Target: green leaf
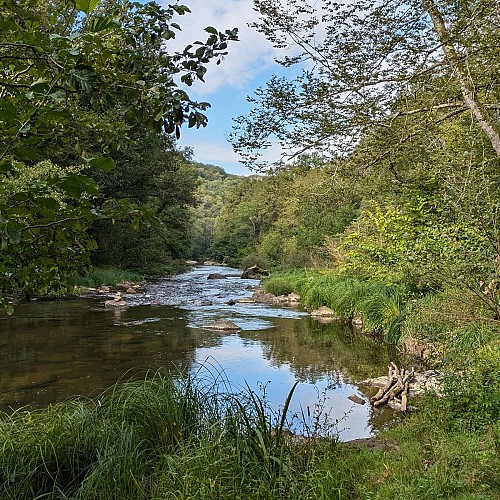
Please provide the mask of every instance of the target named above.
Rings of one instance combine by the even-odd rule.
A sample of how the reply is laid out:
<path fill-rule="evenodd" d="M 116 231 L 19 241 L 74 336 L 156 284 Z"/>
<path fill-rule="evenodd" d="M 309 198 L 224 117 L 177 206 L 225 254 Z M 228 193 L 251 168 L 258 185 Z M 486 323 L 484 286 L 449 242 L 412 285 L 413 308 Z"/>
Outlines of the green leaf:
<path fill-rule="evenodd" d="M 216 35 L 218 35 L 218 31 L 214 27 L 208 26 L 210 27 L 206 27 L 205 30 L 206 32 Z"/>
<path fill-rule="evenodd" d="M 6 311 L 9 316 L 13 315 L 14 311 L 14 308 L 12 304 L 8 303 L 6 307 Z"/>
<path fill-rule="evenodd" d="M 118 25 L 114 19 L 109 17 L 98 17 L 100 18 L 95 18 L 91 20 L 88 27 L 89 31 L 94 33 L 98 32 L 114 27 Z"/>
<path fill-rule="evenodd" d="M 68 79 L 69 83 L 77 90 L 82 89 L 80 90 L 88 91 L 92 90 L 97 82 L 97 74 L 95 70 L 91 66 L 85 65 L 78 65 L 70 71 Z"/>
<path fill-rule="evenodd" d="M 105 172 L 109 172 L 115 168 L 116 164 L 114 160 L 110 157 L 97 157 L 99 158 L 94 158 L 89 161 L 89 165 L 99 168 L 101 171 Z"/>
<path fill-rule="evenodd" d="M 85 13 L 86 14 L 88 14 L 95 10 L 100 0 L 76 0 L 76 5 L 77 9 Z"/>

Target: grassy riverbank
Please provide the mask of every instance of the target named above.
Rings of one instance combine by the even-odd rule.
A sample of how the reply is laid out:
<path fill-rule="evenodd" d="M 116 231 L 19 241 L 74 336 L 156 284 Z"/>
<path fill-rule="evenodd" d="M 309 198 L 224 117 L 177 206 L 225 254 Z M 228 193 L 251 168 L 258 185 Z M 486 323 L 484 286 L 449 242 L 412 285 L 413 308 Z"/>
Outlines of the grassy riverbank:
<path fill-rule="evenodd" d="M 97 288 L 102 285 L 113 286 L 119 283 L 130 282 L 138 282 L 144 280 L 144 275 L 136 272 L 113 267 L 93 267 L 83 276 L 79 276 L 75 278 L 75 286 L 80 287 L 93 288 Z"/>
<path fill-rule="evenodd" d="M 70 499 L 115 499 L 206 498 L 219 499 L 252 498 L 326 499 L 381 498 L 407 499 L 460 498 L 495 498 L 500 484 L 497 465 L 500 458 L 500 425 L 491 425 L 480 432 L 461 429 L 451 425 L 447 408 L 432 401 L 420 401 L 422 410 L 382 436 L 386 441 L 386 448 L 354 448 L 326 438 L 293 439 L 284 431 L 285 421 L 280 414 L 273 414 L 255 394 L 246 392 L 230 396 L 212 387 L 202 386 L 189 379 L 175 380 L 158 374 L 141 381 L 127 383 L 114 387 L 97 399 L 64 402 L 41 411 L 3 416 L 0 422 L 0 497 L 6 499 L 61 498 Z"/>

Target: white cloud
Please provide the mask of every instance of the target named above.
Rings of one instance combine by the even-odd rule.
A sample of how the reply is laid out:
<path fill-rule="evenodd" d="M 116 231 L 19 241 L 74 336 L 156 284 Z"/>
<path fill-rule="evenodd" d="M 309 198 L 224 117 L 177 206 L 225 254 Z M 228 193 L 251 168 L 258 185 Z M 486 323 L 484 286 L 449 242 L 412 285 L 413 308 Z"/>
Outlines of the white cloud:
<path fill-rule="evenodd" d="M 205 142 L 191 141 L 191 146 L 194 150 L 195 159 L 204 163 L 213 163 L 217 164 L 218 162 L 233 163 L 237 163 L 240 159 L 238 154 L 234 152 L 228 143 L 226 148 L 224 145 Z"/>
<path fill-rule="evenodd" d="M 182 30 L 169 45 L 172 49 L 181 50 L 187 45 L 197 40 L 205 41 L 209 35 L 203 29 L 208 26 L 212 26 L 221 31 L 238 27 L 240 41 L 229 43 L 228 54 L 225 59 L 220 65 L 210 64 L 205 83 L 194 84 L 193 89 L 199 95 L 207 95 L 225 87 L 231 87 L 241 89 L 259 74 L 273 67 L 276 51 L 262 34 L 247 26 L 247 23 L 257 20 L 257 15 L 253 8 L 253 0 L 220 0 L 213 2 L 206 0 L 186 0 L 182 2 L 189 7 L 192 12 L 174 19 L 181 25 Z"/>
<path fill-rule="evenodd" d="M 213 164 L 222 166 L 228 172 L 243 175 L 253 173 L 240 162 L 240 156 L 233 150 L 228 142 L 222 143 L 216 143 L 203 141 L 191 140 L 188 146 L 193 148 L 195 161 L 207 164 Z M 269 149 L 265 151 L 261 159 L 265 161 L 273 162 L 280 158 L 283 151 L 278 144 L 273 144 Z"/>

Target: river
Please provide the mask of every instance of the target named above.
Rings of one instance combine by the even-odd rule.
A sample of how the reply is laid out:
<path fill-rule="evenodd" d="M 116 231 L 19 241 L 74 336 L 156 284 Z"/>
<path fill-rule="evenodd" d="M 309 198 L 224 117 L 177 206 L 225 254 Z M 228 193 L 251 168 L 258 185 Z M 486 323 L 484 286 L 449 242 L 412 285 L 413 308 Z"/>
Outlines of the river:
<path fill-rule="evenodd" d="M 332 430 L 345 440 L 370 436 L 395 417 L 390 409 L 374 410 L 367 404 L 354 404 L 348 397 L 355 394 L 367 400 L 368 389 L 358 383 L 362 380 L 385 373 L 388 362 L 397 358 L 387 346 L 338 323 L 323 324 L 299 309 L 276 307 L 252 303 L 227 304 L 228 300 L 247 298 L 258 281 L 239 278 L 239 270 L 223 267 L 199 266 L 186 273 L 170 278 L 148 281 L 143 292 L 127 297 L 130 308 L 104 308 L 105 297 L 87 297 L 76 300 L 36 301 L 17 305 L 14 316 L 0 315 L 0 411 L 11 412 L 23 407 L 36 408 L 77 395 L 95 396 L 117 381 L 142 376 L 149 371 L 165 369 L 180 373 L 193 372 L 199 380 L 223 382 L 223 386 L 235 391 L 248 387 L 266 399 L 270 406 L 277 409 L 282 405 L 294 383 L 298 382 L 289 411 L 314 419 L 315 414 L 328 415 Z M 228 319 L 242 328 L 236 332 L 216 332 L 203 327 L 218 319 Z M 228 277 L 223 279 L 207 280 L 209 273 L 219 273 Z"/>

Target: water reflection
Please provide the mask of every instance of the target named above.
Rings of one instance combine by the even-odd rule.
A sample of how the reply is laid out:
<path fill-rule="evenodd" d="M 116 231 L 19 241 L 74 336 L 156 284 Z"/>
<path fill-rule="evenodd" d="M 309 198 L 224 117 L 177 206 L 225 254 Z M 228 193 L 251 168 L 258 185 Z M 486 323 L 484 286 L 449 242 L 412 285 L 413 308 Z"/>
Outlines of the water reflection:
<path fill-rule="evenodd" d="M 162 367 L 180 372 L 195 371 L 204 377 L 228 380 L 233 388 L 248 386 L 265 397 L 275 409 L 282 405 L 296 380 L 300 381 L 292 401 L 291 411 L 313 416 L 318 402 L 338 423 L 342 440 L 367 436 L 392 416 L 386 411 L 373 413 L 369 405 L 356 405 L 346 398 L 352 394 L 363 395 L 355 384 L 360 380 L 383 373 L 389 360 L 395 357 L 386 347 L 337 324 L 321 324 L 298 310 L 276 308 L 255 304 L 226 305 L 229 299 L 249 297 L 246 286 L 257 282 L 231 277 L 221 280 L 206 280 L 209 272 L 231 273 L 236 270 L 200 268 L 172 280 L 160 280 L 148 285 L 146 292 L 130 298 L 135 307 L 124 309 L 104 309 L 104 299 L 26 303 L 18 306 L 14 317 L 0 316 L 0 409 L 7 411 L 26 405 L 41 406 L 79 394 L 86 396 L 98 393 L 123 377 L 142 376 L 146 370 L 156 370 Z M 243 328 L 236 335 L 208 331 L 201 326 L 219 318 L 230 319 Z"/>

